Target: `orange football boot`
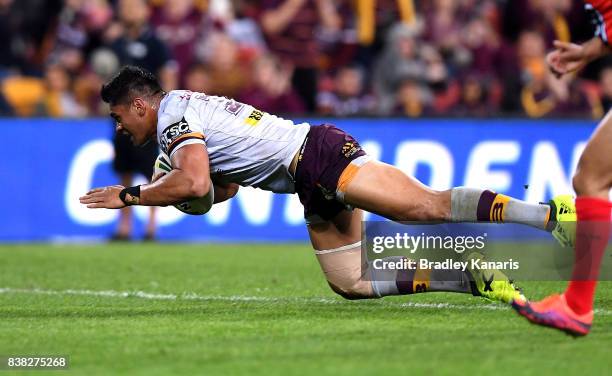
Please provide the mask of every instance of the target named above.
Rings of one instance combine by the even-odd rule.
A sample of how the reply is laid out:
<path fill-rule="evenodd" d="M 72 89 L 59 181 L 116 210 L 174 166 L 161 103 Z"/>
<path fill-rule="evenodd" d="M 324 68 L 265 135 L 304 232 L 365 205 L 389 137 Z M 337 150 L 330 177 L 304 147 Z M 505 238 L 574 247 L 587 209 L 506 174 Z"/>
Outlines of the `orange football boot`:
<path fill-rule="evenodd" d="M 593 311 L 580 315 L 574 312 L 568 305 L 564 295 L 554 294 L 538 302 L 534 302 L 515 300 L 512 303 L 512 307 L 521 315 L 527 318 L 530 322 L 540 325 L 555 328 L 575 337 L 588 335 L 593 319 Z"/>

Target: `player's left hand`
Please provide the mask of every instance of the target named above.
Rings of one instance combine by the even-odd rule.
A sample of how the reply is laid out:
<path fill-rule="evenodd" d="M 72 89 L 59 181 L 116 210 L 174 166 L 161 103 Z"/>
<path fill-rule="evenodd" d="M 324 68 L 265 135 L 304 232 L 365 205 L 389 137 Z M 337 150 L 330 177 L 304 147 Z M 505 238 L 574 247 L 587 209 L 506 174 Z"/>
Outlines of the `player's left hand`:
<path fill-rule="evenodd" d="M 120 199 L 119 194 L 125 187 L 120 185 L 116 185 L 98 188 L 95 188 L 89 191 L 83 196 L 79 198 L 80 203 L 87 205 L 88 208 L 101 208 L 118 209 L 126 206 L 124 202 Z"/>

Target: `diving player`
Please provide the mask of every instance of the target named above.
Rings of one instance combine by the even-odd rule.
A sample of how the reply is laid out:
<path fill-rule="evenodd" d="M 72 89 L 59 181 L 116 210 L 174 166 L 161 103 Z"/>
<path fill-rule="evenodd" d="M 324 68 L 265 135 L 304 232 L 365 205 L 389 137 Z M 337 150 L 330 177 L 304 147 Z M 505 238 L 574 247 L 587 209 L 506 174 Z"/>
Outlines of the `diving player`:
<path fill-rule="evenodd" d="M 563 294 L 552 295 L 538 302 L 515 301 L 513 305 L 517 312 L 534 323 L 559 329 L 575 336 L 583 336 L 589 333 L 593 319 L 593 303 L 601 262 L 609 239 L 612 204 L 609 200 L 609 193 L 612 186 L 612 161 L 609 156 L 612 137 L 612 110 L 601 121 L 591 137 L 579 161 L 576 173 L 573 179 L 573 185 L 577 195 L 576 204 L 577 216 L 575 254 L 575 260 L 572 278 Z M 596 36 L 582 45 L 554 41 L 555 50 L 548 54 L 547 61 L 551 69 L 558 77 L 578 71 L 591 61 L 610 53 L 610 38 L 612 38 L 612 0 L 586 0 L 586 8 L 591 14 L 596 26 Z"/>
<path fill-rule="evenodd" d="M 102 87 L 102 99 L 110 104 L 111 115 L 117 123 L 117 131 L 130 134 L 134 143 L 139 146 L 156 137 L 162 150 L 171 157 L 173 170 L 153 183 L 134 187 L 112 186 L 93 189 L 79 199 L 90 208 L 121 208 L 127 205 L 172 205 L 206 195 L 213 183 L 215 202 L 226 200 L 236 194 L 238 185 L 250 186 L 278 193 L 297 193 L 304 208 L 308 231 L 313 248 L 329 284 L 335 292 L 348 299 L 376 298 L 391 295 L 401 295 L 424 291 L 451 291 L 469 293 L 508 303 L 513 299 L 522 300 L 522 296 L 504 274 L 498 271 L 473 271 L 459 275 L 453 270 L 439 271 L 377 270 L 367 261 L 361 262 L 361 228 L 363 209 L 397 221 L 433 221 L 466 222 L 486 221 L 523 223 L 549 231 L 564 244 L 571 245 L 573 240 L 570 232 L 564 230 L 563 221 L 573 214 L 573 201 L 567 196 L 560 197 L 547 204 L 532 204 L 486 190 L 460 187 L 445 191 L 432 190 L 393 166 L 372 160 L 353 137 L 331 125 L 297 124 L 227 98 L 180 90 L 164 93 L 154 75 L 139 68 L 127 66 Z"/>

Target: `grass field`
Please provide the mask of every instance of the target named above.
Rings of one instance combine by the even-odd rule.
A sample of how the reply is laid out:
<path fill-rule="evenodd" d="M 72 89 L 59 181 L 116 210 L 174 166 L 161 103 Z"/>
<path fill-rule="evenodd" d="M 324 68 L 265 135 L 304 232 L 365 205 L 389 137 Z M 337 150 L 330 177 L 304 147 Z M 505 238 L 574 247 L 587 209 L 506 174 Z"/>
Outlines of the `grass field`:
<path fill-rule="evenodd" d="M 69 371 L 54 371 L 50 374 L 106 375 L 111 374 L 152 375 L 178 374 L 227 375 L 354 375 L 481 374 L 579 374 L 588 375 L 609 373 L 612 365 L 612 282 L 600 284 L 595 327 L 588 337 L 576 340 L 556 331 L 531 326 L 507 307 L 489 303 L 471 296 L 435 293 L 367 301 L 345 301 L 333 294 L 325 282 L 311 250 L 305 245 L 221 245 L 133 244 L 78 246 L 23 245 L 0 246 L 0 355 L 27 354 L 57 354 L 70 356 L 71 365 Z M 539 298 L 550 292 L 560 290 L 565 283 L 529 283 L 522 284 L 528 297 Z"/>

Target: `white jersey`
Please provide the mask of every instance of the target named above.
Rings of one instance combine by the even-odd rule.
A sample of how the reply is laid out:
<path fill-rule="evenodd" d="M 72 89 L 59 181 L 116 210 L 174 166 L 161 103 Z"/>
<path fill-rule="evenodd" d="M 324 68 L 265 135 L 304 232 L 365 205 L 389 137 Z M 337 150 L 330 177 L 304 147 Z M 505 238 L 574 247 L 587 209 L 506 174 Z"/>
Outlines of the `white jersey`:
<path fill-rule="evenodd" d="M 235 183 L 245 186 L 251 186 L 279 193 L 295 193 L 295 183 L 288 171 L 291 161 L 302 145 L 310 128 L 306 123 L 296 125 L 292 122 L 257 110 L 251 106 L 224 97 L 212 96 L 190 91 L 176 90 L 169 93 L 162 99 L 158 115 L 157 136 L 161 149 L 172 158 L 173 154 L 183 146 L 196 143 L 205 144 L 209 155 L 211 176 L 225 183 Z"/>

